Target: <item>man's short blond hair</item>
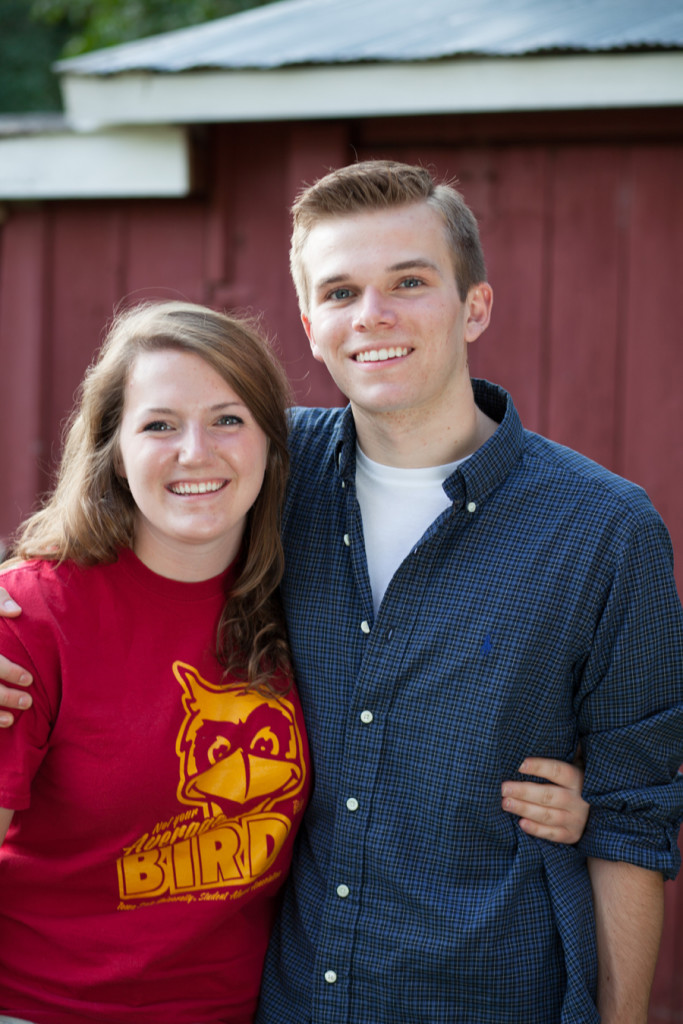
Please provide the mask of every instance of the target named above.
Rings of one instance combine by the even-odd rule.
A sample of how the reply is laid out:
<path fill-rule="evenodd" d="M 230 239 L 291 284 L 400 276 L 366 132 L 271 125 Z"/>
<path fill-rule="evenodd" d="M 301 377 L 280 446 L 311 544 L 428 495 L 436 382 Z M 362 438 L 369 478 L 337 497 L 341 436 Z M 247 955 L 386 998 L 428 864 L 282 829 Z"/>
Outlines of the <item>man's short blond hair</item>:
<path fill-rule="evenodd" d="M 486 280 L 486 267 L 476 219 L 461 194 L 452 183 L 436 183 L 431 173 L 424 167 L 385 160 L 370 160 L 334 170 L 300 192 L 292 208 L 293 226 L 290 254 L 290 267 L 302 314 L 308 315 L 310 296 L 309 282 L 304 259 L 304 249 L 311 230 L 322 220 L 425 202 L 442 216 L 453 263 L 454 271 L 460 297 L 464 301 L 471 287 Z"/>

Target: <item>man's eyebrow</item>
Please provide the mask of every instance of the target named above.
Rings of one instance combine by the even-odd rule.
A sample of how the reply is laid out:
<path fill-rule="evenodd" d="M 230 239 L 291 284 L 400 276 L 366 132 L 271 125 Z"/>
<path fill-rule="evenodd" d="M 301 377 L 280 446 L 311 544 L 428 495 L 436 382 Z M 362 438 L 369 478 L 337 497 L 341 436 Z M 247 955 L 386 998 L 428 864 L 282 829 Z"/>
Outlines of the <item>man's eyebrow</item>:
<path fill-rule="evenodd" d="M 351 274 L 341 273 L 336 273 L 326 278 L 313 283 L 316 290 L 351 280 Z"/>
<path fill-rule="evenodd" d="M 392 265 L 386 269 L 393 272 L 407 270 L 414 268 L 432 269 L 438 272 L 439 268 L 434 262 L 425 258 L 415 257 Z"/>

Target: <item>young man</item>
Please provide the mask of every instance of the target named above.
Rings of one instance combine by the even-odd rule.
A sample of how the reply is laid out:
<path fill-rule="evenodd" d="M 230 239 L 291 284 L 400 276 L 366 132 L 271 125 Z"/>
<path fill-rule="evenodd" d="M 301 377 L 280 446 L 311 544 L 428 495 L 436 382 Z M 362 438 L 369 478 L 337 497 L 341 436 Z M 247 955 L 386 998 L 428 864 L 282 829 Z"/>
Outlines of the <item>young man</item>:
<path fill-rule="evenodd" d="M 311 347 L 351 402 L 347 410 L 296 410 L 291 424 L 292 473 L 284 525 L 287 573 L 283 589 L 298 680 L 315 761 L 316 783 L 264 977 L 259 1024 L 416 1024 L 644 1024 L 661 923 L 662 879 L 678 869 L 676 835 L 683 808 L 683 788 L 675 770 L 683 759 L 682 616 L 673 581 L 669 537 L 643 491 L 568 450 L 524 431 L 509 396 L 498 387 L 470 380 L 466 350 L 488 327 L 492 302 L 475 220 L 456 191 L 434 183 L 425 169 L 372 161 L 331 173 L 301 195 L 294 208 L 292 270 Z M 500 810 L 500 782 L 538 767 L 522 761 L 529 751 L 569 761 L 580 741 L 587 761 L 586 790 L 594 809 L 580 849 L 541 843 Z"/>
<path fill-rule="evenodd" d="M 313 1021 L 317 1024 L 419 1022 L 521 1024 L 644 1024 L 661 927 L 662 879 L 678 870 L 676 837 L 683 799 L 677 768 L 683 758 L 683 628 L 667 532 L 643 491 L 575 453 L 523 430 L 509 395 L 491 384 L 470 381 L 466 349 L 487 329 L 493 305 L 475 220 L 457 192 L 435 184 L 425 169 L 375 161 L 332 172 L 301 195 L 294 207 L 292 270 L 310 347 L 351 402 L 347 410 L 297 410 L 291 429 L 292 469 L 285 522 L 287 576 L 283 591 L 316 770 L 315 791 L 266 967 L 259 1022 Z M 593 807 L 581 849 L 543 844 L 521 832 L 499 809 L 499 780 L 511 778 L 528 750 L 570 760 L 579 739 L 586 758 L 585 795 Z"/>

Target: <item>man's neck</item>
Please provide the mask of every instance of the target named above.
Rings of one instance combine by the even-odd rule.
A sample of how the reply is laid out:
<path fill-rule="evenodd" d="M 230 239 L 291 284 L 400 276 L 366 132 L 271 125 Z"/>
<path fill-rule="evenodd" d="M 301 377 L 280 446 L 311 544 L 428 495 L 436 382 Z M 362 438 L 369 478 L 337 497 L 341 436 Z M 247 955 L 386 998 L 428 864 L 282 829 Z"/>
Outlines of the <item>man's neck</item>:
<path fill-rule="evenodd" d="M 370 412 L 352 405 L 358 442 L 365 455 L 377 463 L 400 468 L 420 468 L 447 464 L 470 455 L 481 447 L 494 433 L 498 424 L 477 407 L 471 394 L 471 401 L 462 402 L 445 417 L 425 415 L 421 410 L 405 410 L 382 413 Z"/>

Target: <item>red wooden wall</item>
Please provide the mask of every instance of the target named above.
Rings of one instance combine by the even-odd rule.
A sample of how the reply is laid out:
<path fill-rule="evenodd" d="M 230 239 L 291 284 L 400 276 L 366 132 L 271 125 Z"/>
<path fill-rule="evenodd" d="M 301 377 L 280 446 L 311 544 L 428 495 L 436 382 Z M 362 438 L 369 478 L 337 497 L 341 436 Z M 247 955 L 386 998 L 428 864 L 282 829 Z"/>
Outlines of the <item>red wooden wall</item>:
<path fill-rule="evenodd" d="M 274 334 L 301 403 L 337 404 L 343 401 L 320 365 L 311 360 L 287 272 L 289 205 L 300 184 L 356 157 L 385 156 L 431 164 L 439 174 L 456 177 L 479 218 L 495 296 L 493 325 L 472 351 L 472 371 L 510 388 L 526 425 L 580 450 L 645 487 L 668 525 L 678 558 L 679 590 L 683 581 L 683 460 L 680 383 L 683 373 L 683 291 L 679 283 L 683 254 L 683 124 L 679 111 L 446 118 L 372 119 L 358 122 L 225 125 L 203 129 L 194 139 L 204 184 L 191 199 L 172 201 L 92 201 L 5 205 L 0 239 L 0 538 L 6 538 L 49 480 L 64 416 L 114 306 L 148 297 L 179 297 L 243 311 L 263 311 L 265 327 Z M 683 979 L 679 970 L 683 941 L 683 884 L 667 885 L 667 920 L 650 1021 L 683 1021 Z"/>

